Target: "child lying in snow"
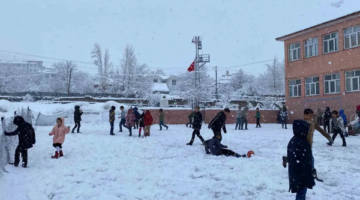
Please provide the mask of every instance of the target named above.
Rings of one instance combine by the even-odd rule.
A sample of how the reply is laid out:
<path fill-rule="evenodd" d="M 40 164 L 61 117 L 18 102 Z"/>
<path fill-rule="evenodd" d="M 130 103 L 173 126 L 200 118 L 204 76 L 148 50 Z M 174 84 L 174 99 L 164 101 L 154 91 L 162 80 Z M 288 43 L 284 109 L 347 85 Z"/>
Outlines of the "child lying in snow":
<path fill-rule="evenodd" d="M 204 142 L 205 150 L 207 154 L 210 154 L 218 156 L 219 155 L 231 156 L 240 157 L 246 157 L 246 154 L 240 155 L 239 154 L 232 151 L 233 150 L 225 149 L 228 148 L 226 145 L 222 145 L 220 142 L 221 137 L 220 135 L 216 135 L 211 139 Z"/>
<path fill-rule="evenodd" d="M 64 118 L 57 118 L 56 123 L 57 123 L 49 134 L 49 136 L 54 136 L 53 139 L 53 147 L 57 149 L 56 150 L 55 155 L 50 158 L 56 159 L 63 156 L 62 148 L 62 144 L 64 143 L 65 138 L 65 134 L 68 134 L 70 131 L 70 126 L 66 127 L 65 128 L 64 121 L 65 123 Z"/>

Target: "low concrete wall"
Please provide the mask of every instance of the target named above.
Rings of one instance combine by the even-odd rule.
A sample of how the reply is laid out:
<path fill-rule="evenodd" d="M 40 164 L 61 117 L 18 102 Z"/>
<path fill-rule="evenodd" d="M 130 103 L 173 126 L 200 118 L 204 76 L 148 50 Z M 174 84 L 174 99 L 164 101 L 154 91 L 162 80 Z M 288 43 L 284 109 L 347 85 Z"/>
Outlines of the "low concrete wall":
<path fill-rule="evenodd" d="M 188 115 L 193 111 L 189 110 L 174 110 L 164 109 L 165 117 L 165 124 L 184 124 L 188 123 Z M 261 116 L 261 123 L 276 123 L 277 113 L 278 115 L 278 110 L 262 110 L 261 112 L 260 110 Z M 215 117 L 217 113 L 221 111 L 222 110 L 201 110 L 202 113 L 205 119 L 205 123 L 207 124 Z M 232 124 L 236 123 L 236 110 L 231 110 L 231 113 L 228 115 L 226 123 L 228 124 Z M 256 123 L 255 116 L 256 111 L 252 110 L 247 112 L 247 117 L 248 123 Z M 151 113 L 154 119 L 154 124 L 158 124 L 159 122 L 159 110 L 157 109 L 148 109 Z"/>

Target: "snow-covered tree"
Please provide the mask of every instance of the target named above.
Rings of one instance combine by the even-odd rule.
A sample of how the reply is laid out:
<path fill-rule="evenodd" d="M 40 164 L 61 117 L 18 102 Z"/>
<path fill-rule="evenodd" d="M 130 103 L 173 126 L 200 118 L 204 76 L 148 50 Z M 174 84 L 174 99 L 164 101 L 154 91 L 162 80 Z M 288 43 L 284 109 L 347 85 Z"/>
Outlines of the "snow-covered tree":
<path fill-rule="evenodd" d="M 146 64 L 139 64 L 136 57 L 134 48 L 130 45 L 126 45 L 125 50 L 124 48 L 123 56 L 120 61 L 120 68 L 119 72 L 121 80 L 122 83 L 121 88 L 121 93 L 126 96 L 133 95 L 135 94 L 138 97 L 144 97 L 147 93 L 151 92 L 151 87 L 152 83 L 147 79 L 148 72 L 148 68 Z"/>
<path fill-rule="evenodd" d="M 197 73 L 199 73 L 200 78 L 200 82 L 198 83 L 196 87 L 195 86 L 195 82 L 194 73 L 196 72 L 186 72 L 179 75 L 179 83 L 177 87 L 177 92 L 181 97 L 185 99 L 191 104 L 195 103 L 197 101 L 207 101 L 211 99 L 214 95 L 215 86 L 213 78 L 211 78 L 207 72 L 207 68 L 205 65 L 204 67 L 200 69 Z"/>
<path fill-rule="evenodd" d="M 280 95 L 284 95 L 285 91 L 285 66 L 284 62 L 280 61 L 275 57 L 272 63 L 266 65 L 267 67 L 267 71 L 259 75 L 257 82 L 258 86 L 259 89 L 261 94 L 269 94 Z"/>
<path fill-rule="evenodd" d="M 59 89 L 60 87 L 64 92 L 64 89 L 69 96 L 71 93 L 71 92 L 73 81 L 75 78 L 75 74 L 77 69 L 77 65 L 71 61 L 60 61 L 62 62 L 55 63 L 54 62 L 53 67 L 56 71 L 56 79 L 60 85 Z"/>
<path fill-rule="evenodd" d="M 112 66 L 112 64 L 110 60 L 110 55 L 108 49 L 105 49 L 105 53 L 102 52 L 101 46 L 97 43 L 95 43 L 94 46 L 93 50 L 91 52 L 91 56 L 94 60 L 94 64 L 98 67 L 98 73 L 99 83 L 100 89 L 102 93 L 105 93 L 108 88 L 109 78 L 109 74 L 111 70 Z"/>

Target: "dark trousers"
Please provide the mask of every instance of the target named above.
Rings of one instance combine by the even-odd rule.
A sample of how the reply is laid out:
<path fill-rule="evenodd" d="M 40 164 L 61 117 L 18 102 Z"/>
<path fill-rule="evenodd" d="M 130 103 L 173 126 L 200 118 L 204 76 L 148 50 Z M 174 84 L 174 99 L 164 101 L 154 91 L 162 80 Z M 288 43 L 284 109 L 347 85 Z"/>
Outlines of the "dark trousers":
<path fill-rule="evenodd" d="M 59 147 L 61 149 L 62 148 L 62 144 L 60 143 L 54 143 L 53 146 L 54 148 Z"/>
<path fill-rule="evenodd" d="M 237 154 L 231 150 L 227 149 L 221 149 L 221 154 L 227 156 L 234 156 Z"/>
<path fill-rule="evenodd" d="M 135 119 L 137 120 L 134 120 L 134 129 L 138 129 L 139 127 L 139 120 Z"/>
<path fill-rule="evenodd" d="M 195 135 L 200 139 L 202 143 L 204 143 L 204 139 L 203 138 L 200 134 L 200 130 L 194 129 L 193 134 L 192 132 L 192 137 L 190 143 L 191 144 L 193 144 L 194 138 L 195 140 Z"/>
<path fill-rule="evenodd" d="M 319 126 L 323 124 L 322 121 L 323 123 L 322 117 L 317 117 L 317 122 Z"/>
<path fill-rule="evenodd" d="M 27 165 L 28 158 L 27 149 L 19 145 L 18 145 L 16 149 L 15 154 L 14 161 L 15 159 L 14 165 L 17 166 L 20 162 L 20 154 L 21 152 L 22 162 L 23 162 L 22 166 L 24 167 L 28 166 Z"/>
<path fill-rule="evenodd" d="M 283 128 L 287 129 L 287 118 L 285 117 L 286 118 L 281 118 L 282 129 Z"/>
<path fill-rule="evenodd" d="M 132 136 L 132 126 L 129 125 L 128 128 L 129 132 L 129 136 Z"/>
<path fill-rule="evenodd" d="M 260 118 L 256 118 L 256 127 L 261 127 L 260 122 Z"/>
<path fill-rule="evenodd" d="M 119 124 L 120 132 L 122 132 L 122 127 L 125 126 L 123 127 L 128 128 L 125 123 L 127 121 L 125 119 L 121 119 L 120 123 Z"/>
<path fill-rule="evenodd" d="M 164 121 L 160 121 L 159 126 L 160 126 L 160 130 L 162 130 L 162 126 L 164 126 L 164 127 L 168 128 L 168 126 L 164 124 Z"/>
<path fill-rule="evenodd" d="M 241 118 L 241 124 L 240 129 L 243 130 L 245 124 L 245 129 L 247 129 L 247 127 L 248 123 L 246 118 Z"/>
<path fill-rule="evenodd" d="M 110 134 L 114 134 L 113 130 L 114 132 L 114 121 L 112 122 L 110 122 Z"/>
<path fill-rule="evenodd" d="M 330 133 L 330 122 L 328 120 L 324 120 L 324 126 L 323 124 L 324 130 L 328 133 Z"/>
<path fill-rule="evenodd" d="M 221 129 L 212 129 L 212 130 L 214 134 L 214 138 L 216 136 L 220 136 L 220 143 L 222 139 Z"/>
<path fill-rule="evenodd" d="M 307 187 L 306 189 L 306 187 L 302 189 L 297 192 L 296 196 L 296 200 L 306 200 Z"/>
<path fill-rule="evenodd" d="M 340 128 L 340 130 L 336 129 L 335 128 L 334 133 L 332 137 L 333 141 L 335 141 L 335 139 L 339 133 L 341 138 L 342 139 L 344 147 L 346 145 L 346 141 L 343 133 L 341 130 Z"/>
<path fill-rule="evenodd" d="M 75 125 L 73 129 L 72 128 L 72 133 L 74 133 L 74 132 L 77 127 L 77 133 L 81 132 L 80 131 L 81 124 L 79 120 L 78 122 L 75 122 Z"/>
<path fill-rule="evenodd" d="M 236 118 L 236 125 L 235 130 L 239 127 L 240 130 L 241 126 L 241 118 Z"/>

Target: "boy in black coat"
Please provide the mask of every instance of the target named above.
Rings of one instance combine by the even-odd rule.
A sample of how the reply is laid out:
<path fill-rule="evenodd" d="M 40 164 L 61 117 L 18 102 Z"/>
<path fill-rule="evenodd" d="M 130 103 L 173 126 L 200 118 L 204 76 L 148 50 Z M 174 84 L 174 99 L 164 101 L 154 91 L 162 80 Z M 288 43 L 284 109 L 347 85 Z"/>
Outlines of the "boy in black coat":
<path fill-rule="evenodd" d="M 226 115 L 230 113 L 230 112 L 229 108 L 225 108 L 224 111 L 219 112 L 213 120 L 209 123 L 208 128 L 213 130 L 214 136 L 220 135 L 220 142 L 222 138 L 221 132 L 221 129 L 223 129 L 223 131 L 225 134 L 227 133 L 225 124 L 226 120 Z"/>
<path fill-rule="evenodd" d="M 297 193 L 296 198 L 298 200 L 305 200 L 306 196 L 307 188 L 312 189 L 315 185 L 314 178 L 312 174 L 312 150 L 310 144 L 307 139 L 309 131 L 310 125 L 307 121 L 303 120 L 294 120 L 293 125 L 293 132 L 294 136 L 292 138 L 289 142 L 287 148 L 287 157 L 289 165 L 288 171 L 289 175 L 289 190 L 293 193 Z"/>
<path fill-rule="evenodd" d="M 200 134 L 200 130 L 202 125 L 203 119 L 202 114 L 203 113 L 199 112 L 199 106 L 196 106 L 195 109 L 195 111 L 193 115 L 193 122 L 192 126 L 194 130 L 192 134 L 192 136 L 191 141 L 186 145 L 192 145 L 194 141 L 196 135 L 198 136 L 202 143 L 204 143 L 204 139 L 203 138 Z"/>
<path fill-rule="evenodd" d="M 221 155 L 229 156 L 242 157 L 246 157 L 246 154 L 242 155 L 239 154 L 232 151 L 233 150 L 226 149 L 229 148 L 225 145 L 223 145 L 220 143 L 221 137 L 222 136 L 219 135 L 215 136 L 211 139 L 204 142 L 205 150 L 207 154 L 210 154 L 218 156 Z"/>
<path fill-rule="evenodd" d="M 20 153 L 21 153 L 23 164 L 22 162 L 22 167 L 26 168 L 27 166 L 28 157 L 27 154 L 27 149 L 32 148 L 36 141 L 35 138 L 35 132 L 31 124 L 27 123 L 23 118 L 22 116 L 16 116 L 13 121 L 14 124 L 18 126 L 18 127 L 15 131 L 11 132 L 4 132 L 6 136 L 11 136 L 18 135 L 19 139 L 19 143 L 16 149 L 15 154 L 15 159 L 14 166 L 18 167 L 20 160 Z"/>
<path fill-rule="evenodd" d="M 77 128 L 77 133 L 80 133 L 81 121 L 81 116 L 83 113 L 81 109 L 80 111 L 80 106 L 75 106 L 74 117 L 74 121 L 75 125 L 73 129 L 72 128 L 72 132 L 73 134 L 76 128 Z"/>

